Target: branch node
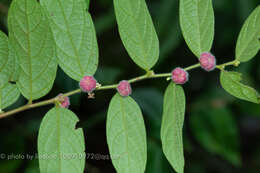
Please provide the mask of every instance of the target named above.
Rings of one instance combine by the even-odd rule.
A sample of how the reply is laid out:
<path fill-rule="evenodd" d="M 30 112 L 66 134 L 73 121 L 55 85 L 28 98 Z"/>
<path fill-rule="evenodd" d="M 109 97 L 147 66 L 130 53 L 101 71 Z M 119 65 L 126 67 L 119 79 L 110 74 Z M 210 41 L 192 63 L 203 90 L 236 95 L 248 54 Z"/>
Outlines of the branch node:
<path fill-rule="evenodd" d="M 240 61 L 236 60 L 235 59 L 234 66 L 237 67 L 240 65 Z"/>

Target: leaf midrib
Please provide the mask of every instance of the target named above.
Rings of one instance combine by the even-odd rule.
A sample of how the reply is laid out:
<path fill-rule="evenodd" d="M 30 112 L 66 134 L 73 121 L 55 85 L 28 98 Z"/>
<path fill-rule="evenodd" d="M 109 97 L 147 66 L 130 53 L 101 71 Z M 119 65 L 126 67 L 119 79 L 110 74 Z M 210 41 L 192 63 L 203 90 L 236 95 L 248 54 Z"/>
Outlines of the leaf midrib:
<path fill-rule="evenodd" d="M 197 7 L 196 10 L 197 19 L 198 25 L 197 24 L 198 29 L 197 27 L 199 33 L 198 35 L 199 43 L 198 41 L 200 52 L 201 53 L 202 53 L 201 50 L 202 52 L 201 45 L 201 37 L 200 33 L 201 35 L 200 27 L 199 12 L 199 4 L 197 3 L 199 3 L 197 0 L 196 4 L 197 2 L 196 7 Z"/>
<path fill-rule="evenodd" d="M 195 24 L 195 28 L 197 29 L 198 33 L 198 40 L 197 45 L 198 46 L 194 46 L 191 42 L 192 42 L 192 39 L 186 37 L 186 38 L 184 39 L 189 40 L 189 45 L 191 45 L 191 46 L 196 48 L 197 47 L 198 47 L 199 50 L 192 50 L 196 56 L 201 56 L 200 55 L 200 52 L 201 54 L 203 50 L 202 47 L 202 37 L 201 39 L 203 32 L 200 28 L 201 24 L 202 23 L 206 21 L 204 20 L 200 20 L 199 15 L 199 2 L 194 2 L 196 3 L 195 7 L 196 5 L 196 11 L 195 9 L 196 15 L 195 17 L 197 21 L 197 24 Z M 184 7 L 185 6 L 186 6 L 185 2 L 182 1 L 181 4 L 183 4 L 182 7 L 183 5 L 182 12 L 183 10 L 183 15 L 187 17 L 186 18 L 186 20 L 190 21 L 189 15 L 186 15 L 188 14 L 184 12 L 187 11 Z M 211 4 L 207 4 L 207 11 L 209 11 L 210 5 Z M 207 13 L 204 13 L 206 14 L 205 17 L 206 19 Z M 182 17 L 180 18 L 185 18 L 185 17 L 180 16 Z M 182 31 L 185 32 L 187 33 L 187 31 Z M 189 25 L 192 25 L 192 21 L 191 24 Z M 210 3 L 209 1 L 208 3 Z M 183 21 L 182 23 L 184 23 Z M 197 54 L 198 52 L 198 55 Z"/>
<path fill-rule="evenodd" d="M 176 104 L 177 108 L 180 108 L 178 109 L 176 109 L 177 114 L 180 115 L 176 117 L 178 118 L 177 119 L 179 120 L 175 120 L 177 121 L 176 125 L 179 131 L 179 134 L 177 131 L 178 136 L 177 134 L 178 141 L 181 143 L 177 143 L 180 145 L 182 142 L 182 137 L 183 123 L 183 119 L 180 119 L 181 118 L 179 116 L 184 116 L 185 116 L 185 114 L 183 115 L 183 111 L 181 110 L 180 110 L 182 107 L 181 100 L 178 100 L 177 98 L 177 94 L 178 90 L 176 85 L 175 88 L 174 97 L 176 101 Z M 182 170 L 183 168 L 181 167 L 183 166 L 178 164 L 178 168 Z M 181 160 L 178 156 L 178 161 L 179 161 L 178 163 L 182 162 L 182 158 Z M 177 153 L 182 154 L 183 150 L 178 150 L 179 152 Z M 182 147 L 183 149 L 183 146 Z"/>
<path fill-rule="evenodd" d="M 77 62 L 78 63 L 81 74 L 82 75 L 84 75 L 84 72 L 80 62 L 78 53 L 76 47 L 75 47 L 73 42 L 72 37 L 69 26 L 68 22 L 65 15 L 64 10 L 61 3 L 61 0 L 58 0 L 58 3 L 60 7 L 64 20 L 67 30 L 67 33 L 69 37 L 70 41 L 72 44 L 71 44 L 73 49 L 76 56 Z M 74 1 L 73 4 L 74 6 Z"/>
<path fill-rule="evenodd" d="M 123 127 L 125 132 L 126 138 L 126 149 L 128 161 L 128 169 L 129 167 L 129 163 L 130 163 L 129 159 L 129 155 L 128 142 L 128 133 L 126 127 L 126 115 L 124 114 L 126 114 L 124 110 L 123 103 L 122 104 L 123 101 L 122 100 L 123 98 L 118 99 L 120 100 L 120 108 L 122 112 L 123 118 Z M 119 97 L 121 97 L 120 95 Z"/>
<path fill-rule="evenodd" d="M 147 60 L 148 56 L 147 52 L 144 50 L 146 50 L 144 44 L 144 40 L 142 38 L 140 33 L 139 32 L 140 30 L 138 29 L 136 21 L 134 16 L 128 13 L 121 7 L 118 9 L 121 9 L 125 14 L 129 14 L 129 18 L 131 18 L 134 24 L 134 26 L 133 26 L 137 32 L 135 33 L 138 35 L 138 39 L 139 37 L 141 42 L 140 46 L 141 46 L 143 51 L 141 52 L 143 52 L 145 56 L 144 56 L 145 58 L 143 59 Z M 146 67 L 144 68 L 149 68 L 145 70 L 149 70 L 150 67 L 149 66 L 146 61 L 143 61 L 142 58 L 138 57 L 139 61 L 140 59 L 142 63 L 145 64 Z M 135 10 L 132 9 L 131 1 L 130 4 L 131 12 Z M 145 15 L 147 19 L 147 14 L 145 14 Z M 117 4 L 120 6 L 120 3 Z M 140 10 L 142 10 L 141 8 L 140 6 Z"/>
<path fill-rule="evenodd" d="M 61 140 L 60 137 L 60 126 L 61 128 L 60 123 L 60 113 L 58 109 L 60 108 L 55 108 L 56 115 L 57 121 L 57 143 L 58 153 L 59 167 L 59 173 L 62 173 L 61 168 L 61 164 L 62 166 L 61 161 L 61 151 L 60 147 L 61 149 L 60 144 L 61 142 L 59 141 Z"/>
<path fill-rule="evenodd" d="M 170 131 L 171 133 L 171 128 L 173 127 L 172 131 L 173 130 L 176 130 L 176 136 L 178 143 L 178 145 L 181 145 L 182 141 L 182 135 L 181 137 L 183 126 L 181 126 L 180 120 L 183 124 L 183 119 L 182 121 L 179 117 L 183 115 L 183 111 L 181 110 L 182 106 L 181 101 L 182 103 L 182 98 L 181 100 L 177 99 L 182 97 L 178 94 L 179 90 L 175 84 L 170 84 L 174 86 L 169 86 L 172 88 L 167 88 L 166 94 L 169 92 L 167 91 L 171 92 L 171 93 L 165 96 L 164 109 L 163 118 L 164 116 L 164 124 L 162 124 L 162 129 L 163 127 L 162 134 L 162 141 L 166 141 L 164 142 L 163 143 L 163 148 L 165 153 L 167 153 L 170 163 L 173 164 L 174 156 L 170 154 L 173 149 L 172 147 L 167 147 L 165 146 L 170 146 L 168 138 L 169 134 Z M 177 157 L 178 161 L 174 166 L 176 170 L 177 171 L 181 171 L 182 173 L 183 166 L 179 164 L 179 163 L 183 161 L 181 158 Z M 170 120 L 173 115 L 174 119 L 167 124 L 165 124 L 165 120 Z M 177 108 L 174 113 L 169 109 L 173 108 Z M 178 154 L 182 155 L 182 151 L 178 149 Z M 168 101 L 170 96 L 172 99 L 172 103 Z M 174 145 L 170 139 L 171 145 L 171 146 Z M 165 103 L 167 102 L 168 104 Z M 178 129 L 173 129 L 176 128 Z"/>

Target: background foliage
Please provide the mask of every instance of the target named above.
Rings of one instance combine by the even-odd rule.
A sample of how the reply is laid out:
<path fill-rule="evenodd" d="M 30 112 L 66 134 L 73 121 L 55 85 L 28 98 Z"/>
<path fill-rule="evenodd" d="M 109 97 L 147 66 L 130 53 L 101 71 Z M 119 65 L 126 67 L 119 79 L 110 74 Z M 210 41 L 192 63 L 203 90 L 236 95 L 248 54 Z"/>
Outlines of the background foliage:
<path fill-rule="evenodd" d="M 260 126 L 260 109 L 259 105 L 236 99 L 228 94 L 220 87 L 219 74 L 218 70 L 208 73 L 198 69 L 192 71 L 190 80 L 184 87 L 187 100 L 184 128 L 185 168 L 186 173 L 204 173 L 208 172 L 219 173 L 238 172 L 256 173 L 260 172 Z M 116 25 L 112 1 L 100 0 L 90 2 L 90 9 L 97 32 L 100 58 L 100 65 L 95 76 L 102 84 L 111 84 L 123 79 L 134 77 L 143 73 L 128 56 L 119 37 Z M 168 72 L 174 67 L 179 65 L 184 67 L 196 63 L 197 59 L 186 46 L 180 31 L 178 16 L 178 10 L 179 0 L 149 0 L 147 2 L 160 42 L 160 58 L 154 69 L 155 71 Z M 161 79 L 156 79 L 138 83 L 133 85 L 133 96 L 142 109 L 147 130 L 148 144 L 147 173 L 160 172 L 174 172 L 161 152 L 160 131 L 163 97 L 163 93 L 168 84 Z M 216 55 L 218 64 L 232 60 L 235 53 L 236 40 L 243 23 L 252 10 L 259 4 L 259 0 L 219 0 L 213 2 L 215 14 L 215 37 L 212 52 Z M 96 92 L 96 100 L 87 99 L 86 95 L 76 95 L 71 97 L 71 108 L 80 120 L 76 127 L 82 127 L 84 131 L 87 153 L 91 154 L 108 155 L 108 149 L 106 141 L 105 122 L 108 104 L 115 91 Z M 27 154 L 34 155 L 37 150 L 37 135 L 41 118 L 52 106 L 47 106 L 23 112 L 17 115 L 0 121 L 1 139 L 0 152 L 8 155 Z M 38 161 L 25 159 L 0 160 L 0 172 L 10 173 L 15 172 L 35 173 L 39 171 Z M 247 63 L 241 64 L 238 70 L 243 73 L 248 84 L 255 87 L 260 92 L 260 58 L 259 53 L 254 59 Z M 53 88 L 49 94 L 42 99 L 53 97 L 59 93 L 68 91 L 78 88 L 78 83 L 65 75 L 63 71 L 59 69 Z M 110 160 L 93 158 L 89 157 L 86 164 L 85 172 L 95 173 L 104 172 L 115 172 Z M 0 0 L 0 29 L 7 33 L 7 16 L 10 0 Z M 21 97 L 10 109 L 23 105 L 27 102 Z"/>

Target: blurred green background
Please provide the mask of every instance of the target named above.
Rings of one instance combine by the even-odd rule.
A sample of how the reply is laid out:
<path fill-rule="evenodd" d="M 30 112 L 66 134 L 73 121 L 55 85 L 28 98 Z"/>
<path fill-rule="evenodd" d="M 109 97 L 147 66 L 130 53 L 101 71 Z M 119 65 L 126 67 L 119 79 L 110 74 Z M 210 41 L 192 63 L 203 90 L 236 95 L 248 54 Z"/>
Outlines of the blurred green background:
<path fill-rule="evenodd" d="M 184 130 L 185 160 L 186 158 L 185 173 L 260 173 L 260 106 L 236 99 L 225 92 L 220 86 L 218 70 L 208 73 L 200 69 L 196 69 L 190 72 L 190 80 L 184 87 L 187 99 L 187 105 Z M 37 151 L 37 135 L 40 123 L 44 115 L 52 106 L 46 106 L 23 112 L 11 117 L 0 120 L 0 154 L 5 154 L 6 159 L 0 159 L 0 173 L 38 173 L 39 171 L 37 159 L 21 159 L 22 155 L 35 155 Z M 137 67 L 129 57 L 122 44 L 117 29 L 112 0 L 93 0 L 90 4 L 90 11 L 93 17 L 98 37 L 100 60 L 99 68 L 95 76 L 101 84 L 112 84 L 123 79 L 128 79 L 143 74 L 142 70 Z M 178 16 L 178 0 L 146 0 L 160 40 L 160 59 L 154 68 L 154 72 L 169 72 L 176 66 L 185 67 L 197 63 L 197 59 L 189 50 L 185 43 L 180 31 Z M 163 79 L 141 81 L 133 85 L 133 96 L 142 109 L 146 125 L 148 141 L 148 152 L 147 173 L 169 173 L 174 172 L 161 151 L 160 132 L 163 98 L 163 93 L 168 83 Z M 217 58 L 218 64 L 233 60 L 236 41 L 243 23 L 252 10 L 259 4 L 259 0 L 214 0 L 215 18 L 215 37 L 212 52 Z M 108 150 L 105 132 L 105 121 L 108 104 L 116 90 L 96 92 L 96 99 L 88 99 L 85 94 L 76 95 L 71 97 L 71 110 L 75 112 L 81 121 L 77 126 L 83 128 L 86 142 L 86 153 L 98 156 L 108 156 Z M 242 63 L 236 70 L 242 72 L 247 83 L 260 91 L 260 53 L 248 63 Z M 61 92 L 66 92 L 78 88 L 78 83 L 66 76 L 63 71 L 59 68 L 53 90 L 42 100 L 56 96 Z M 94 173 L 115 173 L 111 160 L 89 157 L 86 161 L 86 167 L 85 172 Z M 0 0 L 0 29 L 7 33 L 7 14 L 9 6 L 11 0 Z M 26 103 L 25 99 L 21 97 L 18 102 L 7 109 L 12 109 Z M 7 156 L 16 157 L 7 159 Z"/>

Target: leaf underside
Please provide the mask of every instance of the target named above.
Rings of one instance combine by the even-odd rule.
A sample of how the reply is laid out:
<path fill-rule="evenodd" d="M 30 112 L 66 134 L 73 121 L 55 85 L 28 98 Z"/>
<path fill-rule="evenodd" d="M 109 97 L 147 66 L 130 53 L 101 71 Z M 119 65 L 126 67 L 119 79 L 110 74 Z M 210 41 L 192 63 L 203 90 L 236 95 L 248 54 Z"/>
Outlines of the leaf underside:
<path fill-rule="evenodd" d="M 139 107 L 135 101 L 130 97 L 122 97 L 117 93 L 112 99 L 110 103 L 108 111 L 106 127 L 107 139 L 110 155 L 113 164 L 115 168 L 118 173 L 144 173 L 145 169 L 147 157 L 147 152 L 146 135 L 144 122 L 141 111 Z"/>
<path fill-rule="evenodd" d="M 248 101 L 259 104 L 259 95 L 256 90 L 248 86 L 241 83 L 241 74 L 237 72 L 222 71 L 220 77 L 220 81 L 223 88 L 230 94 L 240 99 Z"/>
<path fill-rule="evenodd" d="M 19 61 L 20 67 L 20 72 L 19 79 L 17 83 L 18 87 L 21 92 L 27 99 L 31 101 L 39 98 L 47 94 L 50 90 L 54 82 L 55 76 L 56 78 L 57 65 L 55 53 L 55 47 L 52 34 L 50 28 L 47 18 L 44 13 L 42 8 L 36 0 L 14 0 L 11 5 L 8 16 L 8 25 L 9 29 L 10 41 L 15 50 L 17 56 Z"/>
<path fill-rule="evenodd" d="M 16 54 L 15 50 L 12 44 L 11 45 L 11 41 L 9 41 L 9 57 L 10 65 L 9 65 L 12 70 L 10 70 L 11 74 L 9 79 L 11 80 L 9 81 L 17 82 L 19 78 L 20 72 L 20 67 L 17 55 Z"/>
<path fill-rule="evenodd" d="M 15 84 L 10 84 L 9 81 L 12 77 L 14 73 L 15 69 L 14 70 L 15 66 L 12 55 L 9 51 L 10 50 L 8 38 L 4 33 L 0 31 L 0 108 L 1 110 L 7 107 L 15 102 L 19 97 L 20 93 Z"/>
<path fill-rule="evenodd" d="M 199 58 L 202 52 L 210 52 L 212 46 L 214 35 L 214 13 L 211 0 L 180 0 L 180 24 L 182 32 L 182 33 L 187 44 L 191 51 Z"/>
<path fill-rule="evenodd" d="M 69 76 L 75 80 L 80 81 L 84 75 L 93 75 L 96 71 L 98 64 L 98 48 L 95 30 L 93 22 L 90 14 L 85 10 L 86 2 L 83 0 L 41 0 L 41 3 L 45 9 L 48 14 L 49 18 L 51 22 L 52 30 L 57 48 L 57 52 L 58 62 L 61 67 Z"/>
<path fill-rule="evenodd" d="M 1 79 L 1 83 L 0 86 L 8 82 L 8 80 L 10 77 L 13 69 L 13 65 L 10 58 L 9 57 L 9 43 L 8 38 L 1 30 L 0 33 L 0 71 L 1 77 L 5 79 Z"/>
<path fill-rule="evenodd" d="M 167 159 L 176 172 L 181 173 L 185 172 L 184 171 L 184 164 L 183 143 L 182 132 L 183 128 L 185 109 L 185 95 L 183 90 L 182 87 L 171 82 L 165 92 L 164 97 L 163 113 L 161 131 L 161 135 L 162 145 L 163 151 Z"/>
<path fill-rule="evenodd" d="M 157 35 L 150 15 L 146 4 L 145 0 L 114 0 L 114 7 L 120 36 L 123 43 L 128 53 L 134 62 L 143 69 L 148 70 L 154 66 L 157 61 L 159 57 L 159 43 Z"/>
<path fill-rule="evenodd" d="M 83 130 L 81 129 L 75 129 L 76 123 L 79 121 L 76 115 L 72 112 L 70 110 L 58 107 L 54 107 L 46 114 L 41 123 L 38 139 L 38 150 L 40 171 L 43 173 L 84 173 L 85 157 L 85 150 Z"/>
<path fill-rule="evenodd" d="M 246 21 L 243 26 L 241 30 L 237 41 L 236 50 L 236 58 L 238 61 L 245 62 L 253 58 L 258 52 L 260 48 L 260 4 L 251 14 Z"/>

